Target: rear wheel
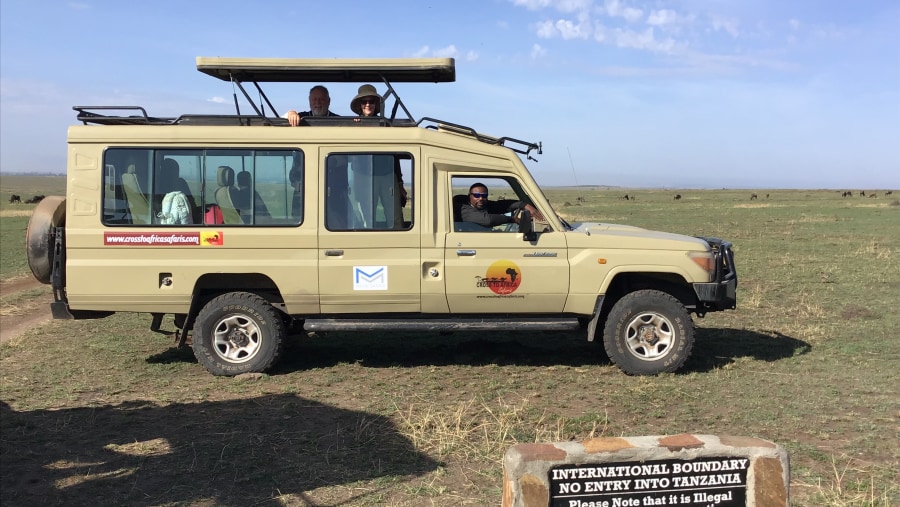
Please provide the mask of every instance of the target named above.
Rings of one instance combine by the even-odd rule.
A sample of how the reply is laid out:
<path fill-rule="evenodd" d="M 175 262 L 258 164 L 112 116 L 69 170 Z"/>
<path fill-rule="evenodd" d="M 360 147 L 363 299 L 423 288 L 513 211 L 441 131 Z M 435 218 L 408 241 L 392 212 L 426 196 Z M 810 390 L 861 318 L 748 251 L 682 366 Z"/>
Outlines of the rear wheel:
<path fill-rule="evenodd" d="M 263 298 L 255 294 L 244 292 L 233 292 L 218 296 L 205 305 L 196 318 L 192 346 L 196 359 L 213 375 L 232 376 L 244 373 L 264 372 L 278 360 L 283 349 L 285 329 L 281 314 Z"/>
<path fill-rule="evenodd" d="M 664 292 L 653 290 L 641 290 L 627 294 L 614 305 L 608 317 L 604 331 L 604 347 L 610 359 L 624 372 L 631 375 L 652 375 L 665 372 L 674 372 L 682 366 L 690 354 L 694 340 L 693 325 L 689 314 L 681 303 L 674 297 Z"/>

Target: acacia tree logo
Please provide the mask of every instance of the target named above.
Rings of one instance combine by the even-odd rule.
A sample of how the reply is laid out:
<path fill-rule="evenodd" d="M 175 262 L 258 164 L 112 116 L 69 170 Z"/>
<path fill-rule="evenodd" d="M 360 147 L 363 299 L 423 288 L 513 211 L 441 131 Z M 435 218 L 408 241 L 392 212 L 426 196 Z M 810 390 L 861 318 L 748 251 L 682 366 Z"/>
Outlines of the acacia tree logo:
<path fill-rule="evenodd" d="M 476 287 L 486 287 L 496 294 L 501 295 L 511 294 L 521 285 L 522 275 L 518 266 L 513 262 L 505 260 L 495 262 L 489 266 L 484 277 L 476 277 L 477 282 Z"/>

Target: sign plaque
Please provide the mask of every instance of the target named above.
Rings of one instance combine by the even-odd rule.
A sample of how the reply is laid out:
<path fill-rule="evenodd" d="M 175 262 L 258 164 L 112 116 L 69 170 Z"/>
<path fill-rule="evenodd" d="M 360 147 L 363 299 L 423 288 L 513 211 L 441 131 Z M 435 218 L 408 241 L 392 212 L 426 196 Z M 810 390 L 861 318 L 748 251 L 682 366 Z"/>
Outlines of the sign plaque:
<path fill-rule="evenodd" d="M 651 506 L 742 507 L 746 506 L 747 474 L 751 459 L 739 457 L 706 457 L 689 460 L 670 459 L 639 462 L 612 462 L 580 465 L 570 464 L 556 466 L 549 469 L 548 474 L 550 489 L 550 507 L 638 507 Z"/>

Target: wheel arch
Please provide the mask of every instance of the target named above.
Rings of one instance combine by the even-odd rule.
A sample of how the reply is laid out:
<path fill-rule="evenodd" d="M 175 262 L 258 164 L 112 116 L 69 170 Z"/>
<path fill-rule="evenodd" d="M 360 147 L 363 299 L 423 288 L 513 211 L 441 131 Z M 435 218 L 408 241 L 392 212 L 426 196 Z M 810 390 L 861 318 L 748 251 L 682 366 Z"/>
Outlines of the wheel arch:
<path fill-rule="evenodd" d="M 697 297 L 692 287 L 681 274 L 673 272 L 651 271 L 621 271 L 616 273 L 611 273 L 604 284 L 605 288 L 603 303 L 600 309 L 600 321 L 604 320 L 613 306 L 624 296 L 635 291 L 647 289 L 658 290 L 669 294 L 680 301 L 689 311 L 693 311 L 697 305 Z"/>

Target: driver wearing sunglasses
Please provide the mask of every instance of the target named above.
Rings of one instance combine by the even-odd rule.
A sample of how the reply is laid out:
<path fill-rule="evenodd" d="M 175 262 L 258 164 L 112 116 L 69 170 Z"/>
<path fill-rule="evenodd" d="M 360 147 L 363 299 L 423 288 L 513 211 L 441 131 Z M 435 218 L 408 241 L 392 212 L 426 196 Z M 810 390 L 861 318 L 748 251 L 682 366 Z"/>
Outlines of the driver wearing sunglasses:
<path fill-rule="evenodd" d="M 488 201 L 488 188 L 482 183 L 476 183 L 470 186 L 468 196 L 468 203 L 463 204 L 460 210 L 462 221 L 475 223 L 487 227 L 511 223 L 519 223 L 519 214 L 513 212 L 523 209 L 528 210 L 533 216 L 540 218 L 541 216 L 533 206 L 522 201 L 506 200 Z"/>

